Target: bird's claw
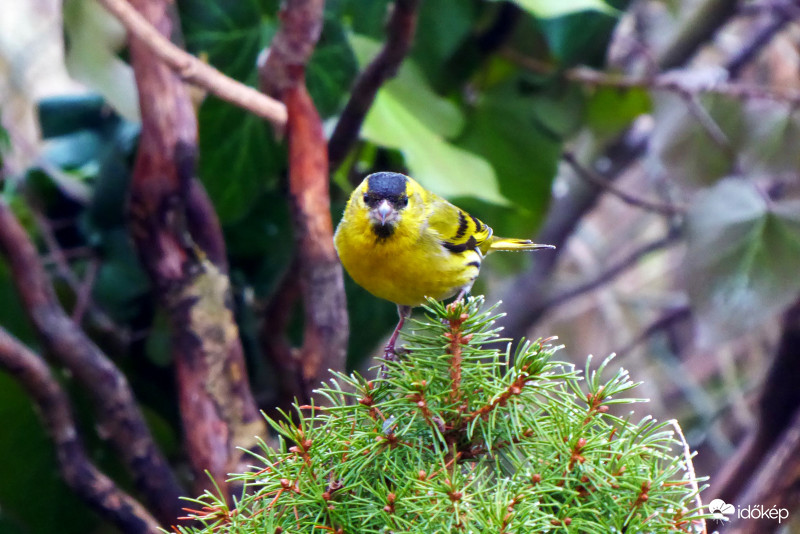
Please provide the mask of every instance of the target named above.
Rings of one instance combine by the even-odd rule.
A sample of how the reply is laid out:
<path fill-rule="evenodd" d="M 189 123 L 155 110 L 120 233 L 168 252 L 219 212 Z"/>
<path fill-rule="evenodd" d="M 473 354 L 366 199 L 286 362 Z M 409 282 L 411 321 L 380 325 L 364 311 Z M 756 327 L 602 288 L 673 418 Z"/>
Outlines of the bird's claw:
<path fill-rule="evenodd" d="M 399 360 L 399 357 L 407 355 L 409 353 L 408 349 L 402 348 L 398 348 L 387 346 L 384 350 L 384 360 L 389 361 L 395 361 Z"/>

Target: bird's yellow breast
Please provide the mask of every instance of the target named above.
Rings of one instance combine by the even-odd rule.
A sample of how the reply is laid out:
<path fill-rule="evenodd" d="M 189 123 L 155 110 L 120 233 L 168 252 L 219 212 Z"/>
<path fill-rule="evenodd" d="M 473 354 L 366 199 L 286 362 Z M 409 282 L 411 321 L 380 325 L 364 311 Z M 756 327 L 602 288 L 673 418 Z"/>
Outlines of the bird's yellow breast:
<path fill-rule="evenodd" d="M 371 228 L 369 220 L 357 212 L 350 211 L 345 214 L 336 231 L 335 243 L 341 262 L 354 281 L 376 296 L 404 306 L 419 306 L 428 297 L 440 300 L 451 296 L 472 282 L 477 275 L 479 268 L 467 264 L 480 258 L 476 252 L 471 250 L 455 254 L 443 248 L 438 234 L 429 228 L 424 217 L 418 220 L 408 217 L 399 224 L 392 235 L 386 238 L 379 238 Z"/>

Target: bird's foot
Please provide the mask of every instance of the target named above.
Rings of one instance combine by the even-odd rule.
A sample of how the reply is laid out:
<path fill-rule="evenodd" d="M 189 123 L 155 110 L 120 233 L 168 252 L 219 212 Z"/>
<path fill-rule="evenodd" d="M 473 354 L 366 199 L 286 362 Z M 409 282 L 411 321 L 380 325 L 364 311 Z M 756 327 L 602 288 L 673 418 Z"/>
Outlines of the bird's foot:
<path fill-rule="evenodd" d="M 387 361 L 398 361 L 401 357 L 406 355 L 409 353 L 408 349 L 402 348 L 397 348 L 393 345 L 391 346 L 387 345 L 384 350 L 384 354 L 383 358 Z"/>

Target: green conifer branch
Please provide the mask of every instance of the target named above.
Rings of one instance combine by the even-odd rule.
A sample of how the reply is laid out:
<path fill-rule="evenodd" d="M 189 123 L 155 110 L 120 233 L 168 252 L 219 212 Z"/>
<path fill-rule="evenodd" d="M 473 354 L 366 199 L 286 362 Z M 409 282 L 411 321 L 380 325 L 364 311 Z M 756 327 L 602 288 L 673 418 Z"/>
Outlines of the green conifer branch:
<path fill-rule="evenodd" d="M 554 360 L 553 339 L 522 342 L 513 355 L 500 344 L 494 307 L 484 309 L 482 296 L 446 305 L 430 300 L 423 320 L 415 320 L 405 335 L 408 356 L 386 363 L 386 371 L 372 381 L 357 374 L 340 374 L 319 389 L 328 406 L 296 406 L 296 413 L 268 422 L 281 438 L 278 450 L 262 445 L 251 472 L 234 476 L 247 490 L 233 508 L 210 492 L 193 501 L 187 517 L 200 521 L 206 527 L 176 527 L 180 533 L 406 533 L 493 532 L 505 534 L 535 532 L 705 532 L 704 514 L 696 497 L 701 488 L 670 422 L 660 423 L 648 416 L 635 423 L 618 405 L 643 401 L 625 396 L 637 385 L 622 368 L 607 377 L 611 357 L 593 369 L 590 357 L 583 374 L 569 364 Z"/>

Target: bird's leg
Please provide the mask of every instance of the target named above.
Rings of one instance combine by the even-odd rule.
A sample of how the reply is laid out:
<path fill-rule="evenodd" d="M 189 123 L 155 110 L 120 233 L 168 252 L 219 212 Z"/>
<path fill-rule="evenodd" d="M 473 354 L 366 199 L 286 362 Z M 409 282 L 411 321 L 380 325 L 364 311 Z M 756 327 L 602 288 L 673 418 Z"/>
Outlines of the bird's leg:
<path fill-rule="evenodd" d="M 395 348 L 397 339 L 407 317 L 410 316 L 412 308 L 409 306 L 404 306 L 398 305 L 397 309 L 398 309 L 399 320 L 397 325 L 384 350 L 384 359 L 391 361 L 397 360 L 397 354 Z"/>

